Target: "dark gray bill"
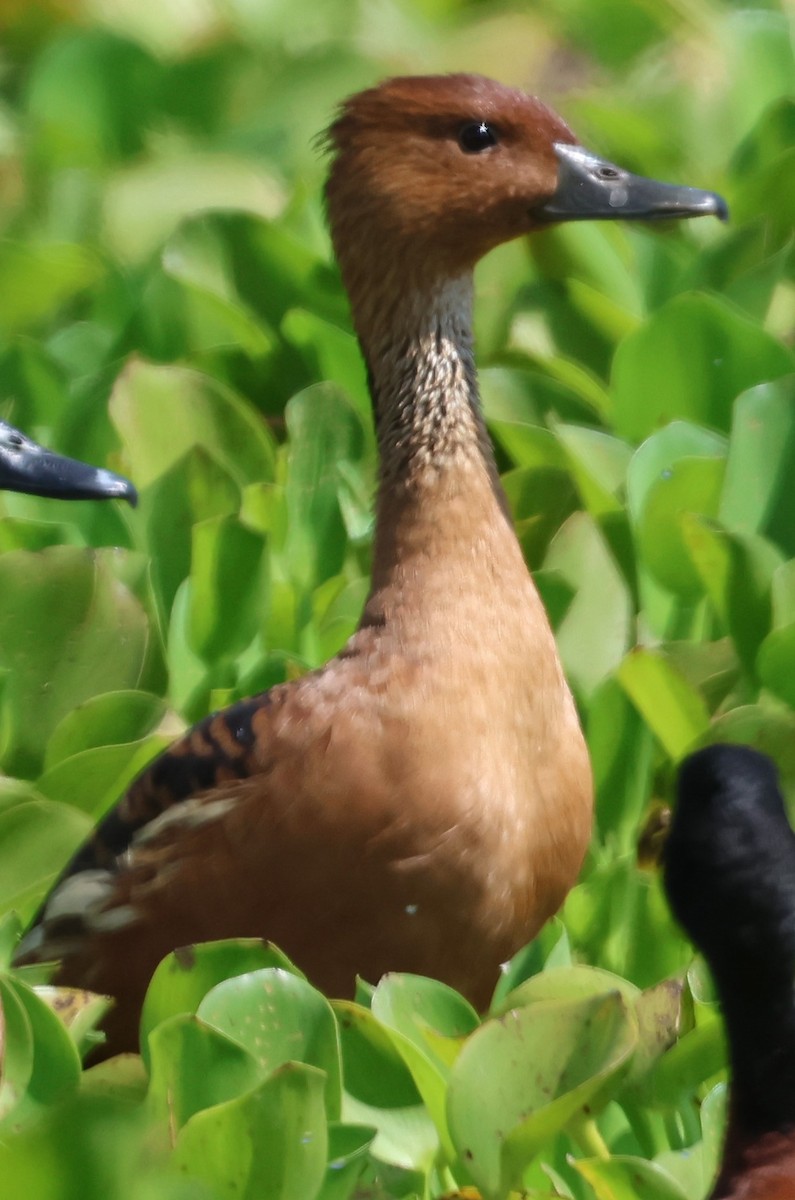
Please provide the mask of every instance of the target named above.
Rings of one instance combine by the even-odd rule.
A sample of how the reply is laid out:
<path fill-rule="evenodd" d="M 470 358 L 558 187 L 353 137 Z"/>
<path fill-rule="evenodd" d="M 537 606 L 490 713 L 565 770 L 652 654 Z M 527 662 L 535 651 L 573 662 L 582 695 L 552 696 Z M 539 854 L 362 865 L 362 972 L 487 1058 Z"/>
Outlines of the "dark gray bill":
<path fill-rule="evenodd" d="M 704 215 L 714 215 L 724 221 L 728 219 L 728 208 L 724 199 L 716 193 L 690 187 L 667 184 L 632 174 L 577 145 L 556 142 L 554 148 L 559 161 L 558 185 L 553 195 L 535 211 L 535 215 L 554 221 L 586 219 L 635 219 L 642 220 L 686 218 Z"/>
<path fill-rule="evenodd" d="M 0 420 L 0 489 L 60 499 L 95 499 L 118 498 L 127 500 L 132 505 L 137 504 L 137 491 L 128 480 L 105 469 L 92 467 L 78 460 L 65 457 L 44 448 L 7 423 Z"/>

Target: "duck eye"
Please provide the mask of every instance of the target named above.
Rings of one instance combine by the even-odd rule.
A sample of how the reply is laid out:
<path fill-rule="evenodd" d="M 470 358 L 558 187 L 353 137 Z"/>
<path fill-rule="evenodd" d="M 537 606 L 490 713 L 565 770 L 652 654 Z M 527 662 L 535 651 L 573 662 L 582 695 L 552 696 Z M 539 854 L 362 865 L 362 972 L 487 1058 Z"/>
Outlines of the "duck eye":
<path fill-rule="evenodd" d="M 478 153 L 498 143 L 498 138 L 494 129 L 484 121 L 468 123 L 460 130 L 458 138 L 459 144 L 462 150 L 467 153 Z"/>

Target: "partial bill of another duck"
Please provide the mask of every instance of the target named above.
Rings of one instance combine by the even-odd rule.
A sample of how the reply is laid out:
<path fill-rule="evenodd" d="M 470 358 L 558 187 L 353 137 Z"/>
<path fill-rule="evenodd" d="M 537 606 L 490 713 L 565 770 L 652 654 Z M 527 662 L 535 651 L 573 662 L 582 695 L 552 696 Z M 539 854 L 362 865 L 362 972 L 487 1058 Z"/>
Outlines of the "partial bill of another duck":
<path fill-rule="evenodd" d="M 0 420 L 0 489 L 59 499 L 124 499 L 134 506 L 137 502 L 137 491 L 129 480 L 105 468 L 95 467 L 81 461 L 61 455 L 42 446 L 6 422 Z"/>

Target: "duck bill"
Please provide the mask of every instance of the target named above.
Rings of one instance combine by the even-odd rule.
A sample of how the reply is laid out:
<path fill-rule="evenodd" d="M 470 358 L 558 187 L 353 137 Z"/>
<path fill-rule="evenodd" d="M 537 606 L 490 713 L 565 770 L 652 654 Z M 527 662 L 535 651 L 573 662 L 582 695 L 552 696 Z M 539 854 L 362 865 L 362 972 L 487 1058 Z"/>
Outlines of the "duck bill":
<path fill-rule="evenodd" d="M 715 193 L 695 188 L 668 184 L 635 175 L 577 145 L 556 142 L 554 149 L 559 163 L 557 189 L 536 211 L 535 215 L 551 222 L 597 219 L 670 220 L 712 215 L 724 221 L 728 219 L 728 208 L 724 199 Z"/>
<path fill-rule="evenodd" d="M 0 422 L 0 489 L 58 499 L 124 499 L 134 506 L 137 501 L 137 493 L 132 483 L 123 477 L 105 469 L 93 467 L 81 461 L 60 455 L 45 448 L 4 422 Z"/>

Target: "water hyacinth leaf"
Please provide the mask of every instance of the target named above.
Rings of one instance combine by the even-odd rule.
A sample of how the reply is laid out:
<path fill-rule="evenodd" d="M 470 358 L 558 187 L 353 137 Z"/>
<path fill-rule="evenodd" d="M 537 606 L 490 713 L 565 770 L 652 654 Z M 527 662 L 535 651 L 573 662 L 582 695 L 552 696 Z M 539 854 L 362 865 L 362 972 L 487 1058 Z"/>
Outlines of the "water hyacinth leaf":
<path fill-rule="evenodd" d="M 111 998 L 80 989 L 36 983 L 33 987 L 36 997 L 55 1013 L 59 1021 L 67 1029 L 80 1057 L 92 1046 L 101 1041 L 103 1036 L 97 1032 L 97 1028 L 113 1002 Z"/>
<path fill-rule="evenodd" d="M 680 517 L 680 527 L 687 550 L 717 613 L 730 633 L 740 661 L 747 672 L 753 675 L 758 651 L 771 626 L 772 616 L 771 592 L 774 575 L 781 564 L 781 556 L 765 539 L 753 534 L 732 534 L 687 514 Z"/>
<path fill-rule="evenodd" d="M 390 1033 L 369 1009 L 350 1001 L 335 1001 L 333 1005 L 339 1028 L 344 1078 L 343 1115 L 346 1122 L 373 1126 L 377 1131 L 371 1153 L 379 1163 L 403 1172 L 426 1172 L 439 1153 L 439 1136 L 427 1109 L 421 1102 L 416 1084 Z"/>
<path fill-rule="evenodd" d="M 681 983 L 673 979 L 643 992 L 623 976 L 601 969 L 577 964 L 546 969 L 524 982 L 506 996 L 498 1006 L 492 1006 L 492 1015 L 499 1015 L 511 1009 L 529 1007 L 540 1002 L 602 995 L 618 991 L 638 1022 L 638 1044 L 626 1080 L 625 1087 L 645 1074 L 653 1061 L 675 1041 L 679 1026 Z"/>
<path fill-rule="evenodd" d="M 122 690 L 90 698 L 65 716 L 53 732 L 47 744 L 44 766 L 48 769 L 82 751 L 106 746 L 138 741 L 152 731 L 164 717 L 166 709 L 165 703 L 160 697 L 142 691 Z M 174 735 L 179 731 L 178 722 L 174 719 Z"/>
<path fill-rule="evenodd" d="M 410 974 L 390 973 L 381 980 L 372 996 L 371 1007 L 373 1014 L 382 1024 L 403 1034 L 443 1070 L 451 1066 L 467 1036 L 479 1026 L 479 1018 L 470 1004 L 455 990 L 436 980 Z"/>
<path fill-rule="evenodd" d="M 559 917 L 554 917 L 542 927 L 534 940 L 516 952 L 509 961 L 501 965 L 501 970 L 489 1008 L 489 1015 L 496 1015 L 503 1011 L 505 998 L 527 980 L 544 970 L 554 967 L 566 967 L 572 965 L 571 948 L 566 928 Z"/>
<path fill-rule="evenodd" d="M 660 1164 L 629 1156 L 614 1156 L 607 1160 L 597 1159 L 582 1159 L 574 1161 L 573 1166 L 588 1183 L 597 1200 L 689 1200 L 689 1195 L 673 1177 Z"/>
<path fill-rule="evenodd" d="M 0 972 L 6 972 L 11 964 L 12 956 L 23 930 L 23 926 L 18 914 L 12 911 L 0 916 Z"/>
<path fill-rule="evenodd" d="M 586 695 L 590 695 L 603 679 L 618 666 L 630 645 L 632 604 L 629 590 L 598 525 L 585 513 L 575 513 L 560 529 L 551 546 L 545 562 L 547 568 L 557 570 L 576 593 L 556 630 L 558 646 L 569 680 Z"/>
<path fill-rule="evenodd" d="M 570 470 L 585 507 L 596 519 L 606 513 L 622 511 L 620 494 L 626 479 L 627 468 L 632 456 L 632 450 L 626 443 L 602 431 L 571 425 L 561 425 L 555 427 L 555 434 L 564 449 Z"/>
<path fill-rule="evenodd" d="M 363 575 L 349 583 L 343 575 L 327 581 L 315 590 L 313 597 L 313 623 L 305 632 L 302 645 L 309 660 L 318 665 L 325 662 L 338 652 L 357 627 L 370 588 L 369 579 Z"/>
<path fill-rule="evenodd" d="M 217 218 L 223 224 L 225 239 L 231 258 L 237 292 L 253 311 L 264 316 L 273 328 L 278 328 L 288 312 L 294 309 L 306 309 L 345 328 L 349 326 L 349 315 L 334 272 L 325 260 L 309 247 L 305 238 L 299 238 L 276 222 L 259 220 L 254 217 L 238 213 L 230 213 Z M 267 289 L 262 286 L 262 279 L 270 281 Z"/>
<path fill-rule="evenodd" d="M 235 1040 L 212 1028 L 193 1015 L 182 1014 L 163 1022 L 152 1031 L 149 1040 L 150 1064 L 150 1081 L 148 1101 L 154 1111 L 176 1134 L 196 1112 L 232 1099 L 250 1090 L 262 1079 L 262 1073 L 250 1053 Z"/>
<path fill-rule="evenodd" d="M 329 1119 L 339 1119 L 341 1099 L 340 1049 L 337 1026 L 329 1001 L 304 979 L 284 969 L 270 967 L 235 976 L 216 985 L 202 1000 L 197 1011 L 200 1018 L 237 1041 L 248 1050 L 262 1073 L 272 1072 L 288 1061 L 300 1061 L 319 1068 L 326 1074 L 326 1105 Z"/>
<path fill-rule="evenodd" d="M 109 36 L 100 28 L 84 29 L 75 36 L 55 37 L 36 61 L 26 99 L 33 133 L 33 146 L 38 156 L 52 167 L 95 167 L 111 164 L 128 154 L 138 154 L 143 144 L 143 128 L 135 122 L 134 113 L 138 113 L 142 122 L 150 119 L 152 98 L 159 76 L 156 64 L 143 50 L 127 41 Z M 74 87 L 74 78 L 80 78 L 83 84 L 81 90 Z"/>
<path fill-rule="evenodd" d="M 637 649 L 626 657 L 619 668 L 617 677 L 630 699 L 671 757 L 676 761 L 692 748 L 709 727 L 709 716 L 702 698 L 679 671 L 661 655 L 644 649 Z"/>
<path fill-rule="evenodd" d="M 496 419 L 492 417 L 489 422 L 489 428 L 501 446 L 518 468 L 561 470 L 565 465 L 565 458 L 554 436 L 548 429 L 536 424 L 518 420 Z"/>
<path fill-rule="evenodd" d="M 238 1098 L 195 1114 L 180 1131 L 173 1156 L 173 1167 L 190 1177 L 211 1184 L 220 1200 L 314 1200 L 324 1181 L 327 1159 L 327 1130 L 324 1106 L 324 1072 L 301 1063 L 286 1063 L 264 1082 Z"/>
<path fill-rule="evenodd" d="M 273 478 L 275 455 L 273 442 L 263 421 L 228 388 L 208 375 L 184 367 L 154 364 L 132 358 L 118 376 L 109 403 L 111 417 L 122 439 L 131 474 L 140 490 L 144 489 L 166 472 L 195 446 L 201 447 L 241 486 Z"/>
<path fill-rule="evenodd" d="M 23 1122 L 77 1090 L 81 1073 L 81 1066 L 77 1048 L 69 1032 L 54 1010 L 28 986 L 20 980 L 8 980 L 3 990 L 3 1002 L 5 1007 L 9 989 L 13 987 L 17 999 L 26 1013 L 33 1045 L 32 1067 L 21 1102 L 13 1109 L 13 1121 Z"/>
<path fill-rule="evenodd" d="M 95 820 L 104 815 L 116 799 L 123 795 L 129 785 L 151 761 L 171 743 L 172 737 L 154 735 L 137 741 L 120 745 L 107 745 L 81 751 L 59 762 L 39 776 L 36 785 L 40 793 L 47 798 L 86 811 Z"/>
<path fill-rule="evenodd" d="M 31 1023 L 25 1006 L 20 999 L 18 987 L 9 979 L 0 977 L 0 1051 L 0 1122 L 4 1121 L 13 1112 L 24 1097 L 34 1069 L 34 1049 Z"/>
<path fill-rule="evenodd" d="M 638 1022 L 639 1038 L 638 1047 L 627 1080 L 629 1085 L 645 1077 L 655 1062 L 674 1045 L 680 1032 L 682 1021 L 683 982 L 678 979 L 668 979 L 643 991 L 634 1003 L 634 1012 Z"/>
<path fill-rule="evenodd" d="M 380 1020 L 393 1044 L 411 1074 L 418 1092 L 436 1127 L 445 1154 L 450 1158 L 454 1153 L 447 1124 L 445 1106 L 449 1068 L 460 1048 L 456 1041 L 435 1031 L 431 1023 L 425 1020 L 423 1009 L 448 1029 L 475 1028 L 478 1018 L 460 997 L 453 998 L 447 994 L 451 990 L 432 981 L 413 976 L 388 975 L 372 996 L 373 1016 Z M 434 985 L 443 990 L 435 995 Z M 379 991 L 382 986 L 384 990 L 379 1000 Z"/>
<path fill-rule="evenodd" d="M 114 1056 L 86 1069 L 81 1080 L 80 1096 L 101 1099 L 107 1102 L 123 1101 L 136 1112 L 143 1113 L 150 1080 L 142 1059 L 138 1054 L 124 1054 Z"/>
<path fill-rule="evenodd" d="M 190 574 L 193 527 L 201 522 L 237 514 L 241 504 L 241 490 L 231 474 L 222 466 L 205 447 L 197 445 L 189 450 L 152 483 L 141 495 L 138 520 L 144 528 L 143 536 L 151 558 L 151 575 L 154 593 L 166 623 L 179 587 Z M 169 520 L 163 520 L 163 513 L 168 513 Z"/>
<path fill-rule="evenodd" d="M 199 151 L 174 158 L 150 159 L 131 166 L 115 175 L 104 193 L 104 224 L 107 241 L 121 261 L 133 264 L 145 259 L 170 236 L 183 219 L 215 209 L 241 210 L 263 218 L 272 218 L 278 215 L 283 205 L 283 195 L 277 181 L 259 161 L 227 154 L 204 154 Z"/>
<path fill-rule="evenodd" d="M 299 348 L 305 361 L 312 364 L 312 375 L 319 380 L 333 381 L 344 389 L 361 419 L 370 455 L 375 451 L 371 417 L 372 407 L 367 385 L 365 368 L 354 336 L 333 323 L 308 310 L 295 308 L 287 312 L 281 325 L 281 332 Z"/>
<path fill-rule="evenodd" d="M 600 1095 L 607 1099 L 610 1084 L 628 1064 L 636 1044 L 637 1032 L 626 1004 L 617 993 L 564 1002 L 542 1002 L 529 1008 L 513 1010 L 496 1020 L 489 1020 L 469 1039 L 453 1069 L 448 1095 L 449 1127 L 458 1155 L 477 1184 L 491 1197 L 500 1196 L 520 1182 L 523 1171 L 546 1141 L 573 1121 L 582 1117 L 585 1106 L 594 1104 Z"/>
<path fill-rule="evenodd" d="M 795 707 L 795 624 L 790 624 L 782 628 L 772 630 L 761 644 L 756 664 L 760 680 L 765 687 L 791 707 Z"/>
<path fill-rule="evenodd" d="M 285 553 L 290 574 L 299 586 L 309 590 L 340 572 L 347 545 L 347 537 L 340 506 L 340 492 L 343 486 L 340 475 L 340 464 L 344 462 L 354 467 L 360 466 L 365 452 L 365 443 L 361 421 L 346 396 L 331 384 L 318 384 L 295 396 L 289 401 L 285 414 L 291 444 L 285 489 L 288 519 Z"/>
<path fill-rule="evenodd" d="M 669 468 L 648 490 L 636 531 L 638 549 L 644 564 L 661 585 L 686 600 L 692 600 L 702 592 L 704 585 L 700 575 L 694 567 L 681 531 L 681 515 L 694 513 L 708 518 L 717 515 L 724 474 L 724 462 L 716 458 L 682 458 Z"/>
<path fill-rule="evenodd" d="M 735 396 L 756 384 L 785 375 L 793 371 L 793 356 L 778 341 L 716 297 L 691 293 L 676 297 L 655 313 L 637 330 L 622 341 L 616 353 L 612 378 L 616 429 L 619 435 L 638 442 L 659 426 L 678 418 L 728 431 Z M 665 370 L 650 372 L 649 362 L 665 363 Z"/>
<path fill-rule="evenodd" d="M 2 870 L 0 874 L 0 913 L 14 908 L 26 919 L 30 917 L 46 889 L 80 844 L 89 835 L 92 825 L 90 818 L 72 807 L 34 798 L 0 812 L 0 845 L 2 849 Z"/>
<path fill-rule="evenodd" d="M 352 1197 L 358 1181 L 368 1163 L 368 1153 L 376 1132 L 372 1127 L 334 1122 L 330 1122 L 328 1129 L 328 1162 L 325 1179 L 316 1200 L 348 1200 Z"/>
<path fill-rule="evenodd" d="M 45 1117 L 17 1135 L 0 1140 L 0 1172 L 10 1195 L 35 1197 L 39 1200 L 62 1200 L 66 1197 L 78 1197 L 82 1200 L 131 1200 L 131 1180 L 155 1200 L 216 1200 L 201 1184 L 193 1183 L 190 1192 L 154 1191 L 159 1175 L 162 1180 L 164 1152 L 153 1140 L 140 1105 L 130 1103 L 129 1099 L 101 1094 L 97 1096 L 75 1096 L 66 1104 L 56 1105 Z"/>
<path fill-rule="evenodd" d="M 190 610 L 189 629 L 191 648 L 209 663 L 222 656 L 233 657 L 244 649 L 257 634 L 260 624 L 260 614 L 267 601 L 265 539 L 248 529 L 233 516 L 214 518 L 194 524 L 192 534 L 192 557 L 189 599 Z"/>
<path fill-rule="evenodd" d="M 377 1019 L 369 1008 L 352 1001 L 332 1001 L 333 1007 L 338 1022 L 345 1088 L 349 1096 L 364 1105 L 380 1103 L 386 1108 L 404 1108 L 418 1104 L 419 1095 L 411 1074 L 383 1023 Z"/>
<path fill-rule="evenodd" d="M 699 1113 L 703 1133 L 702 1150 L 703 1165 L 705 1178 L 711 1182 L 717 1175 L 723 1150 L 726 1129 L 728 1089 L 726 1083 L 720 1083 L 713 1086 L 701 1102 Z"/>
<path fill-rule="evenodd" d="M 692 958 L 692 949 L 674 924 L 659 876 L 638 868 L 635 854 L 599 864 L 586 880 L 570 892 L 565 904 L 565 919 L 573 943 L 587 960 L 600 963 L 640 987 L 650 987 L 663 978 L 682 972 Z M 631 914 L 631 920 L 618 921 L 617 914 Z"/>
<path fill-rule="evenodd" d="M 9 671 L 2 697 L 2 721 L 0 725 L 0 756 L 8 773 L 35 773 L 43 755 L 44 743 L 60 720 L 78 704 L 98 693 L 135 687 L 143 669 L 149 635 L 148 620 L 137 600 L 115 578 L 106 559 L 72 547 L 53 547 L 39 555 L 21 551 L 0 557 L 0 667 Z M 53 606 L 52 595 L 58 595 L 58 604 Z"/>
<path fill-rule="evenodd" d="M 795 469 L 795 375 L 784 379 L 762 384 L 740 395 L 735 402 L 724 489 L 718 514 L 723 524 L 741 533 L 762 533 L 789 554 L 795 554 L 795 531 L 791 517 L 791 483 Z"/>
<path fill-rule="evenodd" d="M 155 970 L 144 1001 L 141 1023 L 141 1049 L 145 1060 L 148 1056 L 148 1036 L 157 1025 L 173 1016 L 184 1013 L 195 1013 L 206 994 L 220 982 L 238 975 L 274 966 L 297 971 L 278 949 L 258 939 L 231 939 L 223 941 L 207 942 L 178 949 L 164 958 Z"/>
<path fill-rule="evenodd" d="M 696 1027 L 687 1033 L 653 1065 L 648 1075 L 638 1087 L 638 1094 L 650 1103 L 665 1109 L 674 1108 L 692 1096 L 702 1084 L 724 1070 L 726 1065 L 726 1043 L 722 1024 L 715 1013 L 708 1017 L 704 1017 Z"/>
<path fill-rule="evenodd" d="M 163 249 L 161 261 L 164 272 L 179 285 L 181 292 L 177 303 L 169 306 L 180 311 L 185 324 L 187 340 L 192 348 L 199 351 L 238 349 L 253 359 L 262 358 L 274 347 L 275 336 L 241 299 L 235 286 L 222 229 L 213 217 L 206 215 L 182 224 Z"/>
<path fill-rule="evenodd" d="M 569 1000 L 597 996 L 617 992 L 622 996 L 628 1007 L 633 1007 L 641 993 L 637 987 L 617 974 L 601 969 L 580 964 L 548 968 L 525 981 L 503 998 L 499 1008 L 493 1009 L 491 1016 L 498 1016 L 512 1009 L 530 1007 L 535 1004 L 552 1000 Z"/>
<path fill-rule="evenodd" d="M 638 824 L 648 801 L 654 745 L 648 728 L 615 677 L 608 677 L 592 695 L 589 705 L 589 746 L 597 798 L 597 808 L 599 826 L 604 835 L 614 839 L 620 853 L 636 853 Z"/>
<path fill-rule="evenodd" d="M 69 243 L 31 241 L 24 243 L 4 239 L 0 245 L 0 277 L 4 281 L 0 293 L 0 331 L 10 335 L 51 315 L 62 305 L 76 294 L 97 283 L 103 272 L 102 260 L 85 247 Z"/>
<path fill-rule="evenodd" d="M 725 437 L 713 431 L 702 428 L 687 421 L 678 420 L 649 436 L 633 454 L 627 470 L 627 502 L 634 524 L 640 524 L 650 492 L 662 481 L 666 480 L 677 463 L 683 459 L 712 459 L 719 460 L 725 457 L 727 443 Z"/>
<path fill-rule="evenodd" d="M 503 475 L 502 482 L 509 504 L 516 532 L 527 561 L 534 564 L 542 562 L 551 539 L 567 516 L 577 508 L 576 492 L 567 471 L 563 467 L 537 466 L 512 470 Z M 543 453 L 554 444 L 547 442 L 543 447 Z M 555 457 L 559 457 L 559 447 L 554 448 Z"/>

